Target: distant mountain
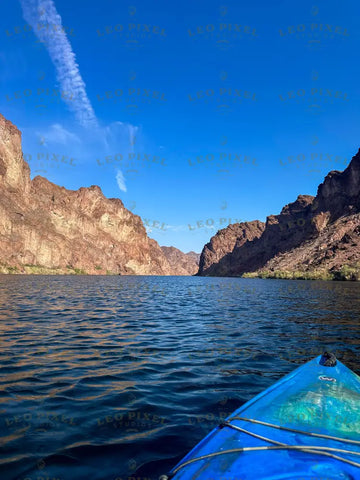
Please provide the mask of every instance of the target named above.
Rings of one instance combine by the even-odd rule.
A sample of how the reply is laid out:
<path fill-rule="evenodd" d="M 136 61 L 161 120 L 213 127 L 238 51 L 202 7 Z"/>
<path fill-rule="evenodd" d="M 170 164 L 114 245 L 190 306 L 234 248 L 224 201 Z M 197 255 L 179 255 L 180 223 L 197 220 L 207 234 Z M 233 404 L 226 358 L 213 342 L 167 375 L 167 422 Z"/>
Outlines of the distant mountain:
<path fill-rule="evenodd" d="M 127 210 L 119 198 L 106 198 L 97 185 L 73 191 L 52 183 L 39 175 L 31 181 L 29 165 L 24 161 L 21 146 L 21 132 L 0 114 L 0 272 L 29 273 L 62 273 L 117 274 L 169 275 L 174 272 L 162 250 L 155 240 L 149 238 L 140 217 Z"/>
<path fill-rule="evenodd" d="M 200 257 L 199 268 L 199 274 L 216 275 L 227 274 L 228 268 L 223 259 L 227 258 L 228 255 L 232 253 L 235 248 L 240 248 L 245 242 L 253 240 L 260 237 L 264 231 L 265 225 L 264 223 L 256 220 L 252 222 L 245 222 L 236 224 L 232 224 L 225 228 L 218 231 L 215 236 L 212 237 L 209 243 L 205 245 Z"/>
<path fill-rule="evenodd" d="M 174 247 L 170 247 L 162 246 L 161 248 L 171 267 L 173 275 L 194 275 L 198 272 L 200 255 L 192 251 L 187 253 L 184 253 L 178 249 Z"/>
<path fill-rule="evenodd" d="M 200 258 L 201 254 L 200 253 L 196 253 L 193 251 L 191 251 L 185 254 L 191 258 L 193 258 L 197 265 L 199 265 Z"/>
<path fill-rule="evenodd" d="M 202 250 L 198 275 L 231 276 L 264 276 L 280 278 L 319 278 L 360 279 L 360 150 L 343 172 L 331 171 L 319 187 L 316 196 L 299 195 L 296 201 L 285 206 L 279 215 L 270 215 L 267 219 L 265 225 L 257 221 L 230 225 L 217 233 Z"/>

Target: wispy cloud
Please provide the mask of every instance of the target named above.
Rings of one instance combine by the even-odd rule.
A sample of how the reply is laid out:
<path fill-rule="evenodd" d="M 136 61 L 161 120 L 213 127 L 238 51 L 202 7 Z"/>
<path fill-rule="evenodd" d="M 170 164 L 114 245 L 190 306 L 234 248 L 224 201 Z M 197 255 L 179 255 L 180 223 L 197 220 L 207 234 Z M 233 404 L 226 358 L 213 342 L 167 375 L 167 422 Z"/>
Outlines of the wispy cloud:
<path fill-rule="evenodd" d="M 87 128 L 76 134 L 71 132 L 58 123 L 53 125 L 45 131 L 37 134 L 42 146 L 46 147 L 52 144 L 61 144 L 71 150 L 71 154 L 77 156 L 79 160 L 94 157 L 94 152 L 105 151 L 111 156 L 121 152 L 125 157 L 128 152 L 134 152 L 134 146 L 139 144 L 139 138 L 140 131 L 139 127 L 119 121 L 114 122 L 106 126 L 100 126 L 86 91 L 86 86 L 80 73 L 79 66 L 76 61 L 76 57 L 62 25 L 62 20 L 57 11 L 53 0 L 19 0 L 21 4 L 25 21 L 32 27 L 35 34 L 47 49 L 56 71 L 56 75 L 62 91 L 62 98 L 74 115 L 80 125 Z M 117 171 L 116 178 L 119 187 L 123 192 L 127 192 L 124 176 L 121 171 Z M 97 135 L 93 136 L 93 128 L 97 129 Z M 103 157 L 98 152 L 95 157 Z"/>
<path fill-rule="evenodd" d="M 176 232 L 185 231 L 189 231 L 189 229 L 188 225 L 166 225 L 166 230 L 170 230 Z"/>
<path fill-rule="evenodd" d="M 132 151 L 133 153 L 135 144 L 137 141 L 138 127 L 134 126 L 130 124 L 126 124 L 128 125 L 129 138 Z"/>
<path fill-rule="evenodd" d="M 139 127 L 128 123 L 124 123 L 120 121 L 116 121 L 102 128 L 102 133 L 100 137 L 103 140 L 105 148 L 110 149 L 112 148 L 114 144 L 119 144 L 126 145 L 130 152 L 134 152 L 134 146 L 136 142 L 139 143 L 139 138 L 140 131 Z"/>
<path fill-rule="evenodd" d="M 122 170 L 117 170 L 116 179 L 118 186 L 121 191 L 126 192 L 127 190 L 125 183 L 125 180 L 122 172 L 120 171 Z"/>
<path fill-rule="evenodd" d="M 56 70 L 58 80 L 64 93 L 63 99 L 75 116 L 81 125 L 85 127 L 98 127 L 98 122 L 91 104 L 86 92 L 85 84 L 81 76 L 74 52 L 62 26 L 62 20 L 52 0 L 20 0 L 22 7 L 24 19 L 32 26 L 34 32 L 38 38 L 46 47 Z"/>
<path fill-rule="evenodd" d="M 47 146 L 47 142 L 64 145 L 66 145 L 74 143 L 79 144 L 81 143 L 80 138 L 76 134 L 69 131 L 60 124 L 53 124 L 47 130 L 42 133 L 37 132 L 37 135 L 45 140 L 44 146 Z"/>

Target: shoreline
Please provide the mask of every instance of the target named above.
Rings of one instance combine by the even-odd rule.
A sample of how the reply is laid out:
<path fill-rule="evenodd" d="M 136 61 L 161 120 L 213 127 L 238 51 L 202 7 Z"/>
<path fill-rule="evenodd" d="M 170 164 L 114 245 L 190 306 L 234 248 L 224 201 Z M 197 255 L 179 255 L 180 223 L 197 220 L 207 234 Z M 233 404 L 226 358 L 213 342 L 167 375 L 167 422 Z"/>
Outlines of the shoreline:
<path fill-rule="evenodd" d="M 295 280 L 311 280 L 334 281 L 351 281 L 355 282 L 360 281 L 360 266 L 351 267 L 345 264 L 341 269 L 333 272 L 325 271 L 315 271 L 307 272 L 295 270 L 294 271 L 276 270 L 272 271 L 266 270 L 244 273 L 240 275 L 228 276 L 196 275 L 180 275 L 182 276 L 212 278 L 247 278 Z M 0 275 L 43 275 L 66 276 L 72 275 L 95 276 L 144 276 L 133 274 L 122 274 L 103 269 L 97 273 L 87 271 L 83 269 L 71 267 L 64 267 L 53 268 L 35 265 L 11 266 L 2 264 L 0 267 Z M 170 275 L 159 275 L 167 277 Z M 151 276 L 160 276 L 158 275 L 148 275 Z"/>
<path fill-rule="evenodd" d="M 360 281 L 360 267 L 356 266 L 352 267 L 348 265 L 344 265 L 341 269 L 332 272 L 328 271 L 308 271 L 310 272 L 296 270 L 292 271 L 284 270 L 276 270 L 272 271 L 266 270 L 255 272 L 251 272 L 245 273 L 240 276 L 242 278 L 251 278 L 274 279 L 299 280 L 312 280 L 335 281 Z"/>

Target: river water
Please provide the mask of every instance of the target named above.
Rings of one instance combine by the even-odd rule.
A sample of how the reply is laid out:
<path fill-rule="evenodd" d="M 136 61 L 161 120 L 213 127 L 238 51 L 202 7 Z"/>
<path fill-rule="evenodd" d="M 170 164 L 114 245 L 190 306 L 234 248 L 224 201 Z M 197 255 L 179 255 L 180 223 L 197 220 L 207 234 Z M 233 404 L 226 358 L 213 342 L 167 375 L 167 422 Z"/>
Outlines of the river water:
<path fill-rule="evenodd" d="M 50 276 L 10 276 L 0 275 L 0 479 L 8 480 L 157 480 L 160 474 L 166 473 L 207 433 L 234 410 L 296 367 L 327 349 L 359 374 L 360 366 L 360 283 L 192 277 Z"/>

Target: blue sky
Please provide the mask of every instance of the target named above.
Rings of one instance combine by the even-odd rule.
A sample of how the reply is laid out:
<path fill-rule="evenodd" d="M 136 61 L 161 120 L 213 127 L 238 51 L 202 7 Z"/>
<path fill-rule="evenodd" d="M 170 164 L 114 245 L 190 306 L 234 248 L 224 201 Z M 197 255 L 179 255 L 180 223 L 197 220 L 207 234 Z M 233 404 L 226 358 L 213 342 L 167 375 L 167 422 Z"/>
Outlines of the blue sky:
<path fill-rule="evenodd" d="M 277 214 L 285 204 L 295 200 L 298 194 L 316 194 L 316 188 L 329 170 L 343 170 L 360 146 L 358 55 L 360 45 L 358 23 L 360 5 L 354 1 L 337 2 L 326 0 L 297 2 L 256 0 L 252 2 L 199 0 L 171 3 L 161 0 L 124 2 L 83 0 L 15 0 L 1 5 L 1 84 L 0 111 L 23 131 L 23 152 L 30 165 L 33 176 L 41 175 L 70 189 L 98 184 L 107 197 L 120 197 L 128 209 L 142 217 L 151 237 L 161 244 L 199 252 L 217 230 L 237 221 L 264 220 L 268 214 Z"/>

